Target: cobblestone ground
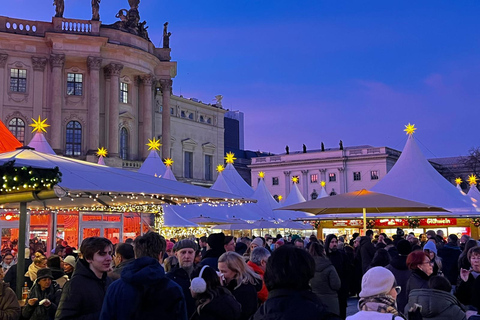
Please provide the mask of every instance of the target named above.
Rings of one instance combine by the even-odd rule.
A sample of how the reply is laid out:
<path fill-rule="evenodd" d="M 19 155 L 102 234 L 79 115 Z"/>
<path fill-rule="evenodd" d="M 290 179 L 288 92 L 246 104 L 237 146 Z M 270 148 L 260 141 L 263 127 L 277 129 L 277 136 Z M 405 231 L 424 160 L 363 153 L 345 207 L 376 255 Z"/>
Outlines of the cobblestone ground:
<path fill-rule="evenodd" d="M 349 316 L 355 314 L 358 310 L 358 298 L 351 297 L 348 299 L 347 310 L 347 316 Z"/>

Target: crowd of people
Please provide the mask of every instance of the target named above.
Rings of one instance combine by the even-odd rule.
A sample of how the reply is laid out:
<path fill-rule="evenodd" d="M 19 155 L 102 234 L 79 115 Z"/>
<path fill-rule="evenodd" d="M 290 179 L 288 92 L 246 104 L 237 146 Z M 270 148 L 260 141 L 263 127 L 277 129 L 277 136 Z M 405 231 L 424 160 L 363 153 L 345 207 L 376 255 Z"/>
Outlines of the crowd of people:
<path fill-rule="evenodd" d="M 405 235 L 402 229 L 397 229 L 397 234 L 390 238 L 384 233 L 376 235 L 369 229 L 363 237 L 355 233 L 351 239 L 329 233 L 323 241 L 314 236 L 303 238 L 296 235 L 285 238 L 281 235 L 250 238 L 246 237 L 236 238 L 218 232 L 198 239 L 167 240 L 157 233 L 151 232 L 115 245 L 109 239 L 91 236 L 83 241 L 78 251 L 61 241 L 49 255 L 40 247 L 26 248 L 24 284 L 29 290 L 22 307 L 16 297 L 16 256 L 2 247 L 0 299 L 0 319 L 64 320 L 69 319 L 191 319 L 195 320 L 224 319 L 242 320 L 281 319 L 382 319 L 479 320 L 480 296 L 480 247 L 478 241 L 464 235 L 459 239 L 454 233 L 445 238 L 441 231 L 428 231 L 425 236 Z M 347 317 L 347 298 L 358 297 L 358 312 Z"/>

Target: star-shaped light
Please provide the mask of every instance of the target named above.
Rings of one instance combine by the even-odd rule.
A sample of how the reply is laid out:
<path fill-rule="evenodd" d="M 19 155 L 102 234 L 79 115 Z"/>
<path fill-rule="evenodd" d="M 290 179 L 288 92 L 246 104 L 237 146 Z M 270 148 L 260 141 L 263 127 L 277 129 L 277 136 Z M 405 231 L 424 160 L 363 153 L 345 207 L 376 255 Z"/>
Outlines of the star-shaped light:
<path fill-rule="evenodd" d="M 455 179 L 455 183 L 458 185 L 460 185 L 462 183 L 462 179 L 459 177 Z"/>
<path fill-rule="evenodd" d="M 102 147 L 100 148 L 98 148 L 96 155 L 99 157 L 106 157 L 108 153 L 106 148 Z"/>
<path fill-rule="evenodd" d="M 406 134 L 411 136 L 412 135 L 416 132 L 414 131 L 418 129 L 416 127 L 415 129 L 415 124 L 411 125 L 413 124 L 408 123 L 408 125 L 405 125 L 406 130 L 405 128 L 404 130 L 406 133 Z"/>
<path fill-rule="evenodd" d="M 174 161 L 170 158 L 166 158 L 164 161 L 164 163 L 167 167 L 171 167 L 173 165 Z"/>
<path fill-rule="evenodd" d="M 262 171 L 261 170 L 258 174 L 259 179 L 260 178 L 264 178 L 265 177 L 265 173 Z"/>
<path fill-rule="evenodd" d="M 468 181 L 470 185 L 476 185 L 477 183 L 477 179 L 479 179 L 475 176 L 477 175 L 472 174 L 468 176 Z"/>
<path fill-rule="evenodd" d="M 41 120 L 40 116 L 38 116 L 38 120 L 32 119 L 34 123 L 29 125 L 29 126 L 33 127 L 32 134 L 33 132 L 37 132 L 41 133 L 42 131 L 46 133 L 47 131 L 44 129 L 51 126 L 45 123 L 47 119 Z"/>
<path fill-rule="evenodd" d="M 221 164 L 219 164 L 218 166 L 217 164 L 216 171 L 220 173 L 224 171 L 225 169 L 225 167 Z"/>
<path fill-rule="evenodd" d="M 325 181 L 321 181 L 320 183 L 321 187 L 325 187 L 326 186 L 326 182 Z"/>
<path fill-rule="evenodd" d="M 147 145 L 149 147 L 148 150 L 156 150 L 158 151 L 160 147 L 163 144 L 161 144 L 159 139 L 157 139 L 154 137 L 153 139 L 149 139 L 149 143 L 145 145 Z"/>
<path fill-rule="evenodd" d="M 278 195 L 278 198 L 280 202 L 283 198 L 283 196 L 282 195 Z"/>
<path fill-rule="evenodd" d="M 298 184 L 299 180 L 299 178 L 295 176 L 293 177 L 291 178 L 293 179 L 291 179 L 293 183 L 294 183 Z"/>
<path fill-rule="evenodd" d="M 234 162 L 234 160 L 238 159 L 234 157 L 234 153 L 231 152 L 227 153 L 225 158 L 223 159 L 225 159 L 227 164 L 233 164 Z"/>

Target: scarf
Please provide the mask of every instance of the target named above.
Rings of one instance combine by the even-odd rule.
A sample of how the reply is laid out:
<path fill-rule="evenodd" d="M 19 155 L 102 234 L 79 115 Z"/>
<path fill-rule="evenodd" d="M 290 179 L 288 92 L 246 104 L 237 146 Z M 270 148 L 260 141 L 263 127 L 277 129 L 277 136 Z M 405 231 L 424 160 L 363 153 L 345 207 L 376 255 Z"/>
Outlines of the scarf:
<path fill-rule="evenodd" d="M 396 316 L 401 316 L 396 308 L 396 303 L 395 299 L 391 296 L 386 294 L 382 294 L 374 296 L 359 299 L 358 306 L 359 310 L 364 311 L 373 311 L 381 313 L 390 313 Z"/>

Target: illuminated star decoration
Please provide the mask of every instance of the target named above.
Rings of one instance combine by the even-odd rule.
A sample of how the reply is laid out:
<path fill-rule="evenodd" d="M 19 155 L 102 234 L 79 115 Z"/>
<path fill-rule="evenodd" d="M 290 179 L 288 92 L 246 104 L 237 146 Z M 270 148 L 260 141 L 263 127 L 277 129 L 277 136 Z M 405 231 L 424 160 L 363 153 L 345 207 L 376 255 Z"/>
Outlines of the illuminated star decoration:
<path fill-rule="evenodd" d="M 415 132 L 416 129 L 417 131 L 417 128 L 415 128 L 415 124 L 411 125 L 413 124 L 408 123 L 408 125 L 405 125 L 406 130 L 405 128 L 404 130 L 408 136 L 409 135 L 412 136 Z"/>
<path fill-rule="evenodd" d="M 96 155 L 99 157 L 106 157 L 108 153 L 106 148 L 102 147 L 100 148 L 98 148 Z"/>
<path fill-rule="evenodd" d="M 217 164 L 216 171 L 220 173 L 224 171 L 225 169 L 225 167 L 221 164 L 219 164 L 218 166 Z"/>
<path fill-rule="evenodd" d="M 278 198 L 280 202 L 283 198 L 283 196 L 282 195 L 278 195 Z"/>
<path fill-rule="evenodd" d="M 234 160 L 238 159 L 234 157 L 234 153 L 231 152 L 227 153 L 225 158 L 223 159 L 225 159 L 227 164 L 233 164 L 234 162 Z"/>
<path fill-rule="evenodd" d="M 325 181 L 321 181 L 320 183 L 321 187 L 325 187 L 326 186 L 326 182 Z"/>
<path fill-rule="evenodd" d="M 154 137 L 153 139 L 149 139 L 149 143 L 145 145 L 147 145 L 149 147 L 148 150 L 156 150 L 158 151 L 160 147 L 163 144 L 161 144 L 159 139 L 157 139 Z"/>
<path fill-rule="evenodd" d="M 291 178 L 293 179 L 291 179 L 293 183 L 298 184 L 299 180 L 299 178 L 295 176 L 293 177 Z"/>
<path fill-rule="evenodd" d="M 456 178 L 455 181 L 456 184 L 459 185 L 462 183 L 462 179 L 460 178 Z"/>
<path fill-rule="evenodd" d="M 171 167 L 173 165 L 174 161 L 170 158 L 166 158 L 164 161 L 164 163 L 167 167 Z"/>
<path fill-rule="evenodd" d="M 34 123 L 29 125 L 29 126 L 33 127 L 32 134 L 33 132 L 37 132 L 41 133 L 42 131 L 46 133 L 47 132 L 45 129 L 45 128 L 51 126 L 45 123 L 47 119 L 41 120 L 40 116 L 38 116 L 38 120 L 32 119 Z"/>
<path fill-rule="evenodd" d="M 475 176 L 477 175 L 472 174 L 468 176 L 468 181 L 470 185 L 476 185 L 477 183 L 477 179 L 479 179 Z"/>
<path fill-rule="evenodd" d="M 265 173 L 262 171 L 261 170 L 258 174 L 259 179 L 260 178 L 264 178 L 265 177 Z"/>

